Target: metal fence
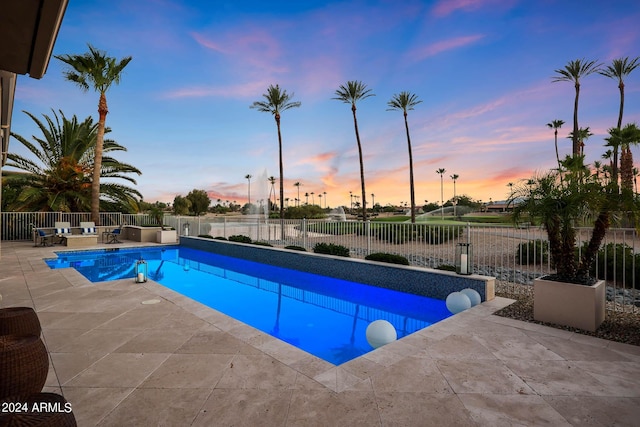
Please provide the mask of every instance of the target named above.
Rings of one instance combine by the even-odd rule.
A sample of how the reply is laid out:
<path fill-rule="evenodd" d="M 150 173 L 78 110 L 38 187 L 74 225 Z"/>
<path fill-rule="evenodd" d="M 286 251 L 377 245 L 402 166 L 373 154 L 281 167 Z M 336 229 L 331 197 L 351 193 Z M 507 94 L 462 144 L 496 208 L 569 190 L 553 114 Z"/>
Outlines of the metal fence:
<path fill-rule="evenodd" d="M 369 254 L 379 252 L 401 255 L 407 258 L 411 265 L 432 268 L 447 268 L 455 265 L 456 247 L 458 243 L 470 243 L 472 250 L 473 273 L 496 277 L 498 290 L 513 293 L 532 293 L 532 279 L 552 272 L 549 258 L 546 232 L 540 228 L 527 226 L 520 227 L 472 224 L 449 226 L 430 225 L 425 223 L 369 222 L 310 220 L 287 220 L 241 217 L 198 217 L 166 215 L 163 223 L 176 229 L 180 235 L 220 237 L 228 238 L 234 235 L 249 236 L 252 240 L 266 242 L 277 247 L 298 246 L 310 251 L 317 243 L 331 243 L 347 247 L 352 257 L 363 258 Z M 634 229 L 615 228 L 609 230 L 594 265 L 593 275 L 608 281 L 607 296 L 614 308 L 626 311 L 640 310 L 640 241 Z M 20 213 L 2 212 L 0 219 L 3 240 L 31 240 L 31 223 L 39 227 L 52 227 L 55 221 L 66 221 L 77 227 L 80 221 L 89 221 L 90 213 Z M 148 215 L 128 215 L 117 213 L 101 213 L 102 225 L 138 225 L 154 223 Z M 589 238 L 589 229 L 579 229 L 577 236 L 579 249 Z"/>

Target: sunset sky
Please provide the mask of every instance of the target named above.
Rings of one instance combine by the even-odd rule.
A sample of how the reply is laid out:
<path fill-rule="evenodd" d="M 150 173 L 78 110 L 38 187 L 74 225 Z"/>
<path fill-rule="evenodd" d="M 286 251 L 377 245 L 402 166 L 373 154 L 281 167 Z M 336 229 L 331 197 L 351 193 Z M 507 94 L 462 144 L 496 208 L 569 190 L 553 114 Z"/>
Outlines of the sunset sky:
<path fill-rule="evenodd" d="M 558 136 L 561 156 L 569 153 L 575 88 L 568 82 L 552 83 L 555 69 L 563 68 L 571 59 L 586 58 L 610 64 L 613 58 L 640 56 L 640 5 L 637 0 L 594 1 L 590 0 L 286 1 L 70 0 L 53 54 L 84 54 L 89 43 L 115 57 L 134 56 L 119 84 L 108 92 L 110 136 L 129 149 L 116 157 L 141 169 L 137 187 L 147 202 L 169 201 L 194 189 L 206 190 L 213 200 L 247 201 L 247 174 L 252 174 L 252 201 L 267 187 L 266 176 L 278 176 L 278 144 L 274 116 L 249 108 L 274 83 L 293 93 L 302 106 L 282 113 L 285 197 L 296 198 L 295 182 L 302 182 L 301 192 L 327 193 L 328 206 L 349 205 L 349 191 L 360 195 L 359 162 L 350 106 L 332 99 L 337 88 L 349 80 L 362 80 L 375 95 L 356 106 L 363 150 L 368 204 L 372 192 L 379 204 L 409 202 L 408 154 L 402 112 L 386 110 L 391 96 L 402 91 L 414 92 L 423 101 L 408 116 L 413 148 L 417 203 L 440 200 L 440 177 L 435 170 L 445 168 L 445 200 L 453 196 L 452 174 L 458 174 L 457 192 L 485 201 L 506 199 L 509 184 L 555 165 L 553 131 L 545 125 L 556 118 L 566 121 Z M 23 109 L 39 116 L 59 110 L 82 119 L 90 115 L 97 119 L 97 93 L 82 91 L 62 78 L 63 63 L 52 58 L 46 76 L 40 80 L 19 76 L 11 131 L 26 137 L 37 131 Z M 580 127 L 589 126 L 594 135 L 585 143 L 588 162 L 600 159 L 608 128 L 616 125 L 619 102 L 617 81 L 593 74 L 582 81 L 580 100 Z M 640 68 L 627 78 L 624 123 L 640 121 Z M 10 152 L 25 152 L 18 142 L 12 138 Z M 640 149 L 634 148 L 634 157 L 640 162 Z"/>

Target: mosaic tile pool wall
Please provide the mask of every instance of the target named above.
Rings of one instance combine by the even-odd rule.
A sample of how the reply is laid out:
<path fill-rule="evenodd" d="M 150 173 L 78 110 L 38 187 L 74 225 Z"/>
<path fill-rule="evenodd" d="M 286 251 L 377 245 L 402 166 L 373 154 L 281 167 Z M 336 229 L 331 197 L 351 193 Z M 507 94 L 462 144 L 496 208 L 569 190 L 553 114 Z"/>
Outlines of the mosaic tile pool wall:
<path fill-rule="evenodd" d="M 180 236 L 180 245 L 213 253 L 257 262 L 346 280 L 444 300 L 449 293 L 467 288 L 475 289 L 484 301 L 494 299 L 495 278 L 476 275 L 464 276 L 445 271 L 407 266 L 402 266 L 305 252 L 194 237 Z"/>

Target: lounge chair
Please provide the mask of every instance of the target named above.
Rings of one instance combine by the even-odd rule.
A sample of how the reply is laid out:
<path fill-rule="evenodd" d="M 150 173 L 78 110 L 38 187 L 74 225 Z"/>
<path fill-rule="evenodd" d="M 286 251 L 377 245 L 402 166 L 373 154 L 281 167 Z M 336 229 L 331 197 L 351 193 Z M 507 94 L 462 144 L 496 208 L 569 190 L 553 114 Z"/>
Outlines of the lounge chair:
<path fill-rule="evenodd" d="M 69 222 L 55 222 L 54 225 L 55 231 L 54 229 L 55 235 L 60 239 L 57 243 L 61 244 L 65 241 L 66 237 L 71 235 L 71 226 Z"/>
<path fill-rule="evenodd" d="M 94 222 L 80 222 L 81 234 L 84 235 L 98 235 L 95 224 Z"/>
<path fill-rule="evenodd" d="M 121 235 L 121 231 L 122 227 L 120 227 L 108 232 L 107 237 L 107 243 L 121 243 L 121 241 L 117 239 L 119 238 L 117 237 Z"/>
<path fill-rule="evenodd" d="M 56 235 L 54 234 L 47 234 L 44 229 L 36 229 L 37 235 L 38 239 L 39 237 L 40 246 L 52 246 L 53 244 L 52 240 L 50 239 Z"/>

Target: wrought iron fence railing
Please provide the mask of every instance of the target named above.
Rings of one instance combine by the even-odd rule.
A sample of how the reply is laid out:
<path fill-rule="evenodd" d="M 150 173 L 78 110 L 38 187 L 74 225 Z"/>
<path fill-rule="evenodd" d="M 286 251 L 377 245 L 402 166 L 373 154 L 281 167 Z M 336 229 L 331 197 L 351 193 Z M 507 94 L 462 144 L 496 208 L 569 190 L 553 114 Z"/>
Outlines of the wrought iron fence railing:
<path fill-rule="evenodd" d="M 238 216 L 200 217 L 164 215 L 164 223 L 178 230 L 179 235 L 203 236 L 228 238 L 234 235 L 245 235 L 256 241 L 262 241 L 278 247 L 299 246 L 311 251 L 317 243 L 331 243 L 347 247 L 352 257 L 362 258 L 374 252 L 392 253 L 406 257 L 411 265 L 433 268 L 450 268 L 455 265 L 456 245 L 462 242 L 471 244 L 473 269 L 474 273 L 496 277 L 498 289 L 513 293 L 531 293 L 532 279 L 552 272 L 549 256 L 546 231 L 529 225 L 508 226 L 472 224 L 450 225 L 430 225 L 426 223 L 368 222 L 313 220 L 285 220 Z M 615 228 L 609 230 L 597 258 L 592 273 L 608 282 L 608 297 L 613 304 L 627 310 L 640 310 L 640 241 L 635 229 Z M 90 213 L 24 213 L 2 212 L 0 218 L 1 240 L 28 240 L 32 238 L 30 223 L 40 227 L 52 227 L 55 221 L 66 221 L 77 227 L 80 221 L 89 221 Z M 154 223 L 148 215 L 132 215 L 116 213 L 101 213 L 102 225 L 140 225 Z M 579 229 L 577 236 L 579 249 L 589 238 L 589 229 Z"/>

